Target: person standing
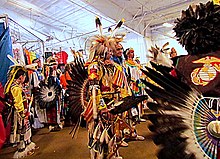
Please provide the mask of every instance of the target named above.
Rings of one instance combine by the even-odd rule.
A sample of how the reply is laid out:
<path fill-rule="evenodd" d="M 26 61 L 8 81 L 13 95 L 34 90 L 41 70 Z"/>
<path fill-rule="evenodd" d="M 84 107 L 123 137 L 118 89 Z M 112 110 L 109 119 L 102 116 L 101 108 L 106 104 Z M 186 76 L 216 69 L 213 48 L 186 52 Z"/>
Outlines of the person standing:
<path fill-rule="evenodd" d="M 12 111 L 11 120 L 11 128 L 10 143 L 17 145 L 17 150 L 14 155 L 13 158 L 19 158 L 27 156 L 33 154 L 35 149 L 39 148 L 35 143 L 31 141 L 31 128 L 28 117 L 29 117 L 29 110 L 31 103 L 32 99 L 28 98 L 23 90 L 23 84 L 25 80 L 26 76 L 24 67 L 18 66 L 13 66 L 10 71 L 7 83 L 6 83 L 4 92 L 9 98 L 11 102 L 9 103 Z"/>
<path fill-rule="evenodd" d="M 125 61 L 123 59 L 123 51 L 124 51 L 123 47 L 121 43 L 117 42 L 115 46 L 115 49 L 113 55 L 113 61 L 121 66 L 122 66 L 123 72 L 125 76 L 124 81 L 129 85 L 127 86 L 131 85 L 129 83 L 130 80 L 128 74 L 128 70 L 126 70 Z M 130 138 L 130 139 L 134 140 L 132 139 L 138 140 L 142 140 L 146 139 L 142 136 L 136 134 L 136 132 L 132 134 Z M 121 88 L 121 93 L 124 94 L 123 92 L 127 92 L 127 90 L 123 88 Z M 129 58 L 132 59 L 134 58 L 134 55 L 131 54 Z M 137 117 L 138 115 L 138 111 L 134 111 L 136 112 L 132 114 L 136 114 Z M 130 91 L 128 92 L 132 92 L 131 87 L 129 89 Z M 133 127 L 133 125 L 131 122 L 130 125 L 131 126 Z M 134 110 L 138 110 L 136 109 L 131 109 Z M 135 79 L 137 78 L 136 76 Z"/>
<path fill-rule="evenodd" d="M 115 50 L 113 54 L 113 61 L 118 64 L 122 66 L 123 64 L 123 56 L 122 58 L 123 52 L 124 50 L 122 45 L 120 44 L 122 43 L 117 42 L 115 48 Z"/>
<path fill-rule="evenodd" d="M 63 72 L 61 68 L 62 75 L 61 73 L 60 78 L 60 84 L 62 88 L 61 95 L 61 103 L 62 107 L 61 114 L 61 118 L 63 118 L 63 121 L 62 121 L 64 125 L 71 125 L 71 119 L 69 110 L 68 106 L 68 102 L 67 98 L 68 94 L 66 92 L 68 86 L 68 82 L 66 82 L 72 80 L 68 72 L 70 71 L 70 67 L 67 63 L 65 67 Z"/>
<path fill-rule="evenodd" d="M 134 50 L 133 48 L 129 48 L 125 50 L 125 60 L 124 62 L 125 70 L 127 77 L 130 88 L 131 89 L 134 96 L 138 96 L 142 95 L 142 91 L 140 78 L 141 74 L 140 67 L 141 67 L 134 59 Z M 140 116 L 141 116 L 141 109 L 142 111 L 141 105 L 137 106 L 136 104 L 131 110 L 132 121 L 135 123 L 140 121 L 142 120 Z"/>
<path fill-rule="evenodd" d="M 44 127 L 44 124 L 42 123 L 47 123 L 46 114 L 46 109 L 41 109 L 36 99 L 36 91 L 37 87 L 39 87 L 40 82 L 44 80 L 44 76 L 43 76 L 42 71 L 41 60 L 39 58 L 32 60 L 32 63 L 36 63 L 37 65 L 37 67 L 30 76 L 30 80 L 29 81 L 31 94 L 33 94 L 34 99 L 33 103 L 34 111 L 34 119 L 33 128 L 40 128 Z"/>
<path fill-rule="evenodd" d="M 60 120 L 60 113 L 61 109 L 60 100 L 60 94 L 61 90 L 60 81 L 58 77 L 58 74 L 59 72 L 57 68 L 57 63 L 56 59 L 52 57 L 53 58 L 49 58 L 48 62 L 49 68 L 49 75 L 47 78 L 46 82 L 48 87 L 51 88 L 55 88 L 53 94 L 56 94 L 54 100 L 53 98 L 53 102 L 47 104 L 46 109 L 47 118 L 47 122 L 49 126 L 49 131 L 58 131 L 62 129 L 63 127 L 63 125 Z"/>

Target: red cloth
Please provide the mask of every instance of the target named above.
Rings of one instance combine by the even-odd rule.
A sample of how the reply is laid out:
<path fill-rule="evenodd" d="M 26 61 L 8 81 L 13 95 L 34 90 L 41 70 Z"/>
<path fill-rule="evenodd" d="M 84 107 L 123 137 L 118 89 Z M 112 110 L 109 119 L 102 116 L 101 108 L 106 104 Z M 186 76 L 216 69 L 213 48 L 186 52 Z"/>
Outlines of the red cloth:
<path fill-rule="evenodd" d="M 4 96 L 4 89 L 0 81 L 0 97 L 3 98 L 4 98 L 5 94 Z M 2 103 L 0 99 L 0 113 L 3 109 L 4 105 L 3 101 Z"/>
<path fill-rule="evenodd" d="M 220 59 L 220 50 L 218 51 L 205 54 L 193 55 L 187 55 L 179 57 L 178 62 L 176 68 L 180 74 L 182 74 L 188 84 L 196 87 L 204 96 L 213 97 L 219 97 L 220 95 L 220 75 L 219 71 Z"/>
<path fill-rule="evenodd" d="M 0 150 L 6 141 L 7 139 L 8 141 L 10 137 L 11 127 L 11 117 L 9 120 L 6 127 L 4 125 L 3 119 L 1 114 L 3 109 L 5 106 L 5 104 L 4 103 L 0 101 Z M 4 87 L 2 85 L 0 81 L 0 95 L 4 100 L 5 96 L 4 91 Z"/>
<path fill-rule="evenodd" d="M 60 83 L 64 89 L 66 89 L 68 84 L 67 81 L 67 80 L 71 80 L 71 78 L 68 72 L 66 72 L 66 73 L 61 75 L 60 78 Z"/>
<path fill-rule="evenodd" d="M 5 129 L 2 117 L 1 113 L 0 116 L 0 149 L 1 149 L 5 142 L 6 138 L 6 129 Z M 4 90 L 4 89 L 2 85 L 1 84 L 0 82 L 0 97 L 3 98 L 4 98 L 4 92 L 3 94 Z M 0 100 L 0 113 L 3 109 L 4 105 Z"/>
<path fill-rule="evenodd" d="M 52 124 L 57 124 L 57 111 L 55 107 L 48 109 L 46 109 L 47 119 L 47 123 Z"/>
<path fill-rule="evenodd" d="M 67 64 L 68 54 L 64 51 L 60 51 L 62 52 L 59 52 L 55 55 L 57 59 L 59 65 L 60 64 Z"/>
<path fill-rule="evenodd" d="M 2 116 L 0 113 L 0 150 L 4 144 L 6 140 L 6 130 L 4 126 L 3 119 L 2 121 Z"/>
<path fill-rule="evenodd" d="M 170 73 L 173 77 L 177 77 L 177 74 L 174 68 Z"/>

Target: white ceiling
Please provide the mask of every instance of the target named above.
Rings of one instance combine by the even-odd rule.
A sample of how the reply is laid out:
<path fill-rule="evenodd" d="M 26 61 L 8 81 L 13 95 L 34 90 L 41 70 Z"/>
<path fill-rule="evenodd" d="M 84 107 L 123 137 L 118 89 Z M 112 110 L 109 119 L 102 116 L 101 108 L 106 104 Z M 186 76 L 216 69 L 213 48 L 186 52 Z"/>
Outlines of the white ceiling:
<path fill-rule="evenodd" d="M 0 0 L 0 15 L 5 13 L 18 24 L 12 24 L 22 31 L 21 35 L 23 40 L 30 39 L 35 36 L 26 33 L 19 25 L 25 28 L 29 28 L 37 37 L 43 40 L 51 40 L 50 43 L 59 43 L 69 41 L 74 45 L 80 41 L 83 37 L 84 39 L 92 34 L 97 34 L 94 21 L 97 14 L 100 17 L 104 28 L 108 28 L 110 26 L 115 26 L 116 22 L 123 18 L 126 20 L 122 31 L 128 32 L 130 38 L 134 37 L 134 35 L 146 35 L 151 29 L 162 27 L 163 22 L 173 22 L 176 18 L 180 16 L 181 10 L 186 9 L 191 3 L 206 2 L 208 0 L 158 0 L 160 1 L 152 0 Z"/>

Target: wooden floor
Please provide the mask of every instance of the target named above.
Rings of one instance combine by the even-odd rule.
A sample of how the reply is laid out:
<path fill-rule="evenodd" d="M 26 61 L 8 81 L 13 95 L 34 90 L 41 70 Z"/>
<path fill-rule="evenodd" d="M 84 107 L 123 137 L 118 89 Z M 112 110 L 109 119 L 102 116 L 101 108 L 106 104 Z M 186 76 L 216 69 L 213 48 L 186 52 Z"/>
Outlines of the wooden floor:
<path fill-rule="evenodd" d="M 32 140 L 41 148 L 35 152 L 32 156 L 26 157 L 26 159 L 89 159 L 89 150 L 87 147 L 87 132 L 85 128 L 80 128 L 76 139 L 72 139 L 69 133 L 72 127 L 66 127 L 60 131 L 56 132 L 49 132 L 47 128 L 40 129 L 34 134 Z M 147 127 L 148 122 L 144 122 L 137 126 L 137 131 L 139 135 L 145 136 L 145 141 L 133 141 L 129 142 L 129 147 L 121 147 L 119 150 L 121 156 L 125 159 L 156 159 L 156 147 L 153 143 L 150 138 L 150 133 Z M 4 147 L 0 152 L 0 159 L 8 159 L 12 158 L 16 148 L 8 147 Z"/>

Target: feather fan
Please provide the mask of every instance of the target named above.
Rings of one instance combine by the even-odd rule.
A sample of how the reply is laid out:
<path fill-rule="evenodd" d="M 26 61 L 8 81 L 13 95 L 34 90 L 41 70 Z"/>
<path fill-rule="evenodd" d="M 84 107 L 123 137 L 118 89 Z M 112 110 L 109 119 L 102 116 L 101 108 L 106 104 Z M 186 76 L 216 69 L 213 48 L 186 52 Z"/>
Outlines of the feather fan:
<path fill-rule="evenodd" d="M 146 70 L 142 70 L 144 74 L 153 80 L 158 86 L 152 84 L 147 81 L 143 81 L 146 86 L 146 91 L 151 98 L 154 99 L 154 102 L 149 102 L 148 107 L 154 112 L 147 116 L 151 123 L 149 128 L 153 133 L 153 142 L 160 147 L 158 154 L 157 153 L 158 158 L 163 159 L 179 158 L 184 159 L 199 159 L 203 158 L 218 159 L 220 156 L 219 152 L 220 124 L 218 116 L 219 116 L 219 105 L 215 105 L 215 109 L 213 109 L 215 102 L 210 102 L 214 100 L 219 101 L 219 99 L 209 98 L 211 97 L 205 97 L 196 89 L 182 82 L 178 79 L 172 76 L 167 72 L 163 70 L 161 66 L 154 64 L 152 64 L 153 69 L 146 67 Z"/>
<path fill-rule="evenodd" d="M 145 96 L 136 96 L 138 97 L 132 96 L 128 96 L 124 98 L 119 102 L 122 103 L 116 106 L 112 109 L 111 108 L 110 113 L 115 114 L 113 115 L 117 114 L 122 113 L 130 109 L 135 105 L 136 105 L 149 97 Z"/>

